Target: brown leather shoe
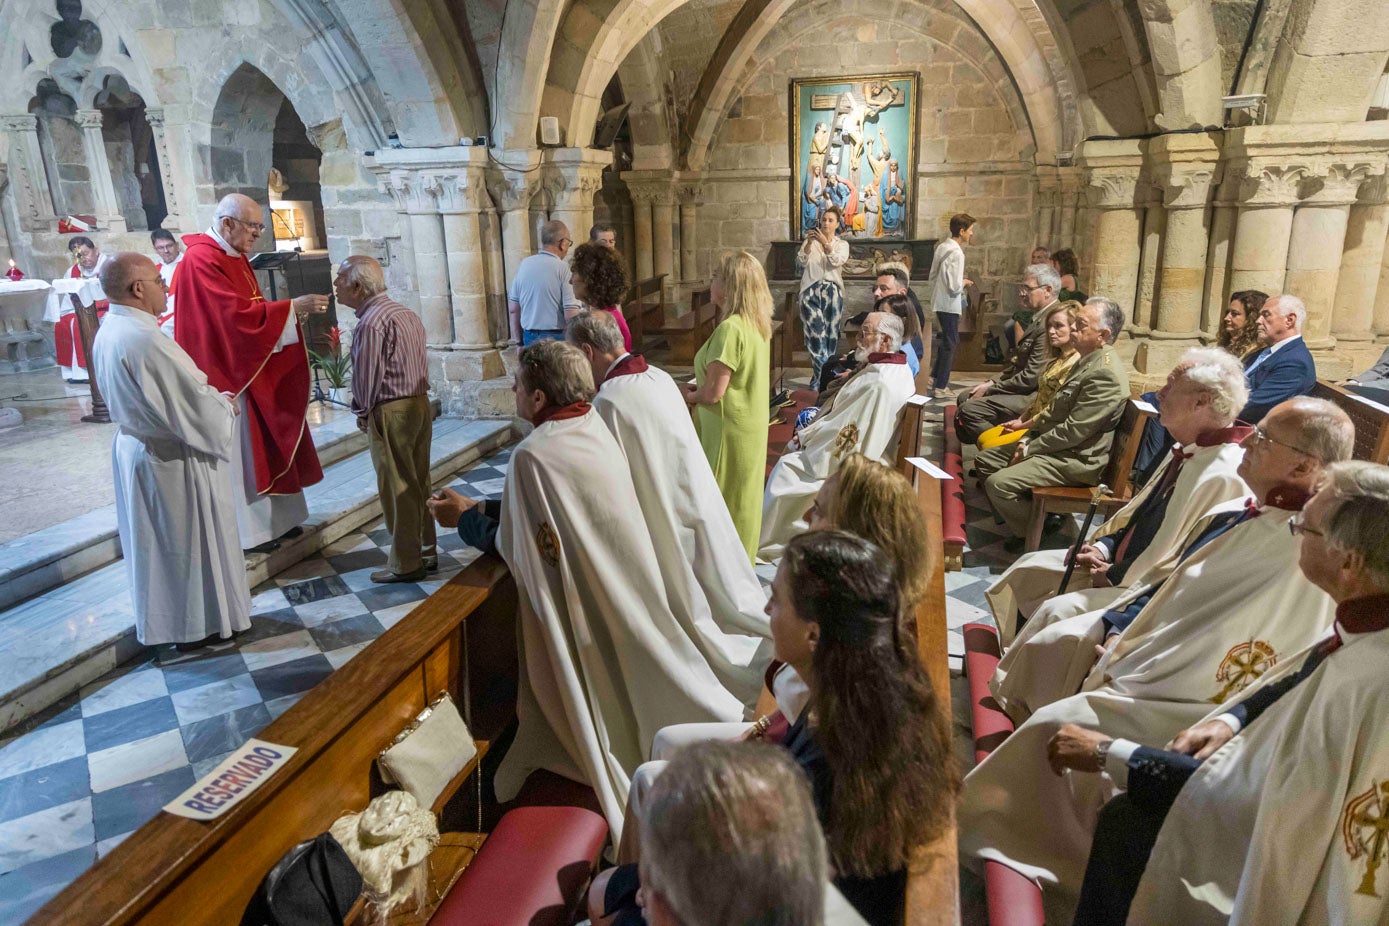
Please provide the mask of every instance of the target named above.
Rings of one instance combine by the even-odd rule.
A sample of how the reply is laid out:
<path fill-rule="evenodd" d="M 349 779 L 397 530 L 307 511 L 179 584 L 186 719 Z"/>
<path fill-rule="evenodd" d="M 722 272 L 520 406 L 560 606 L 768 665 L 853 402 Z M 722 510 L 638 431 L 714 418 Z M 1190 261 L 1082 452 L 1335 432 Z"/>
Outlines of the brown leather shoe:
<path fill-rule="evenodd" d="M 373 572 L 370 576 L 372 582 L 381 584 L 417 582 L 427 577 L 428 571 L 423 566 L 418 569 L 408 573 L 395 573 L 388 569 Z"/>

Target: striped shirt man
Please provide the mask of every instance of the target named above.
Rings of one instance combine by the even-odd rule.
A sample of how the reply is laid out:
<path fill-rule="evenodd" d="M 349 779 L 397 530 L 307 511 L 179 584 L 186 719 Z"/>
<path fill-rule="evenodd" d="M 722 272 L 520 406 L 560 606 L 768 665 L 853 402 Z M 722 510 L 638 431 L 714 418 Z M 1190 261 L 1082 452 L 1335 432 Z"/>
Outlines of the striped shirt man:
<path fill-rule="evenodd" d="M 358 320 L 351 342 L 353 411 L 361 428 L 366 431 L 367 416 L 374 407 L 397 399 L 426 395 L 428 388 L 425 328 L 419 316 L 382 292 L 371 297 L 354 311 Z"/>

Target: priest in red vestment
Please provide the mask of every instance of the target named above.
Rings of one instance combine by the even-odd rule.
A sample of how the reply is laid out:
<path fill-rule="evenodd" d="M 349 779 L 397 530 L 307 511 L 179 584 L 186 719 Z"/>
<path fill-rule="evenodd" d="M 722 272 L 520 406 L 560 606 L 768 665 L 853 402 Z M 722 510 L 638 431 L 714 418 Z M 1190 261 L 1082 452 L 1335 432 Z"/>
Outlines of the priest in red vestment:
<path fill-rule="evenodd" d="M 264 231 L 262 207 L 247 196 L 231 193 L 219 202 L 212 225 L 205 233 L 184 236 L 185 253 L 171 291 L 177 305 L 173 336 L 217 389 L 232 396 L 240 408 L 240 438 L 235 447 L 240 478 L 233 478 L 238 499 L 238 522 L 243 548 L 264 553 L 278 545 L 278 539 L 308 518 L 303 489 L 322 480 L 322 471 L 306 421 L 310 382 L 306 347 L 297 316 L 327 309 L 327 295 L 301 295 L 291 300 L 265 301 L 247 257 Z"/>
<path fill-rule="evenodd" d="M 78 301 L 95 306 L 98 322 L 106 315 L 110 303 L 103 298 L 93 300 L 86 291 L 80 295 L 73 295 L 60 303 L 60 315 L 54 322 L 55 355 L 64 380 L 71 383 L 84 383 L 88 381 L 87 364 L 76 310 Z M 109 255 L 102 254 L 93 240 L 84 236 L 78 236 L 69 241 L 69 250 L 75 261 L 68 274 L 70 278 L 98 281 L 101 271 L 109 260 Z"/>

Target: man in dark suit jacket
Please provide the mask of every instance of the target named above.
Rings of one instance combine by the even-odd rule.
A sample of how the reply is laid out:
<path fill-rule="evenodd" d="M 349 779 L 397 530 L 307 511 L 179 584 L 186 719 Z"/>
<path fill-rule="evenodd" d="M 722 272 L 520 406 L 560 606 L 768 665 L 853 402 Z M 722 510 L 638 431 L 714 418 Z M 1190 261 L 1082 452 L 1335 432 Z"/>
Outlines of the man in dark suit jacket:
<path fill-rule="evenodd" d="M 1302 337 L 1302 329 L 1306 316 L 1306 307 L 1298 297 L 1285 294 L 1269 297 L 1261 310 L 1257 322 L 1262 349 L 1249 355 L 1244 363 L 1250 394 L 1248 402 L 1236 419 L 1251 424 L 1260 421 L 1272 407 L 1289 398 L 1310 394 L 1316 381 L 1316 368 L 1311 354 Z M 1143 482 L 1165 457 L 1173 442 L 1171 437 L 1154 416 L 1146 423 L 1141 446 L 1133 467 Z M 1156 393 L 1146 393 L 1143 398 L 1156 406 Z"/>
<path fill-rule="evenodd" d="M 1207 758 L 1264 715 L 1279 710 L 1280 700 L 1314 673 L 1348 638 L 1389 628 L 1389 586 L 1366 556 L 1383 557 L 1372 551 L 1389 525 L 1389 498 L 1382 497 L 1389 470 L 1375 464 L 1349 463 L 1337 467 L 1368 467 L 1375 478 L 1355 481 L 1379 483 L 1367 490 L 1336 484 L 1336 476 L 1306 505 L 1299 529 L 1303 536 L 1301 571 L 1338 603 L 1334 634 L 1313 648 L 1296 671 L 1260 689 L 1225 712 L 1179 733 L 1167 749 L 1150 748 L 1068 723 L 1048 743 L 1048 759 L 1054 771 L 1105 772 L 1126 792 L 1110 801 L 1099 816 L 1075 920 L 1076 924 L 1124 924 L 1150 855 L 1168 813 L 1182 789 Z M 1357 542 L 1370 548 L 1362 552 L 1330 538 L 1357 513 L 1381 524 L 1359 526 Z M 1352 557 L 1358 565 L 1346 566 L 1349 553 Z"/>
<path fill-rule="evenodd" d="M 1384 404 L 1389 404 L 1389 348 L 1387 348 L 1376 363 L 1366 371 L 1347 381 L 1342 385 L 1350 391 Z"/>

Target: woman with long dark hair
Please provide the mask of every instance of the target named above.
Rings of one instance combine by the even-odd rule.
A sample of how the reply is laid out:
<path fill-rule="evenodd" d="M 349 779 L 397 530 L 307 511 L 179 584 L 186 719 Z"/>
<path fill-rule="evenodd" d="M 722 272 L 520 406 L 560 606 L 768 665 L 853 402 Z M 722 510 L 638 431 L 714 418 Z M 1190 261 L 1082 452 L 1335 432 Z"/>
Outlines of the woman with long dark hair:
<path fill-rule="evenodd" d="M 571 259 L 571 281 L 576 297 L 594 310 L 606 312 L 614 318 L 622 334 L 625 349 L 630 352 L 633 348 L 631 334 L 620 304 L 629 289 L 629 280 L 623 259 L 615 250 L 599 243 L 586 242 L 576 248 Z"/>
<path fill-rule="evenodd" d="M 1257 322 L 1260 311 L 1268 298 L 1268 294 L 1255 290 L 1233 292 L 1217 333 L 1217 345 L 1241 360 L 1258 345 L 1258 331 Z"/>

